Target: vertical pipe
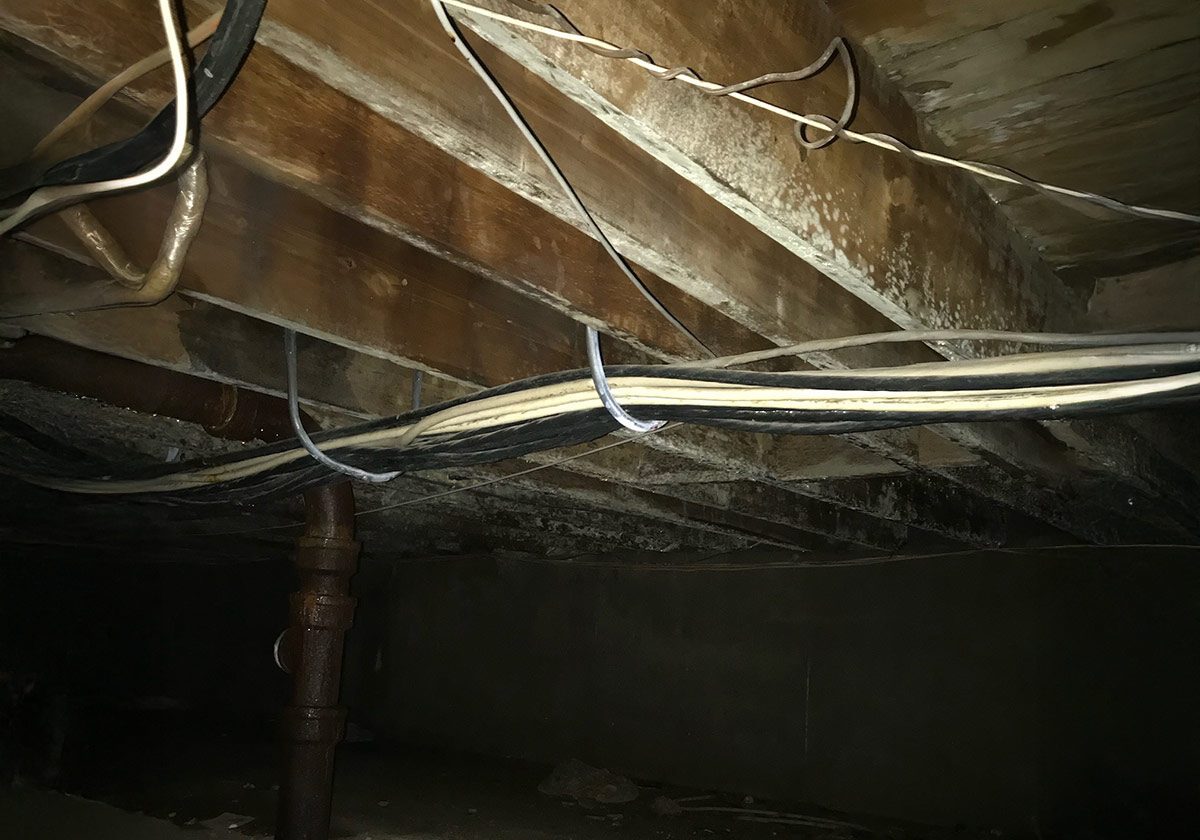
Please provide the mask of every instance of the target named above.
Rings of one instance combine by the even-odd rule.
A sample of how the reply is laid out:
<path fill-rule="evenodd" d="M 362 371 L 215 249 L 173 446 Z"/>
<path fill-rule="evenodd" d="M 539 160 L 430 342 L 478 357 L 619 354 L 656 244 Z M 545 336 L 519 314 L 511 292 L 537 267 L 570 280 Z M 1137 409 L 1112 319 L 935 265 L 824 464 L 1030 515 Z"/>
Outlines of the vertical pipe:
<path fill-rule="evenodd" d="M 284 711 L 285 759 L 276 836 L 282 840 L 326 840 L 329 830 L 334 749 L 342 734 L 346 712 L 338 706 L 344 635 L 352 623 L 355 601 L 349 594 L 349 580 L 356 570 L 359 545 L 354 539 L 355 502 L 351 484 L 342 481 L 305 492 L 306 529 L 295 550 L 301 588 L 291 598 L 291 620 L 277 647 L 277 660 L 293 677 L 293 701 Z M 257 438 L 269 442 L 293 436 L 286 404 L 274 397 L 87 350 L 36 336 L 26 336 L 0 354 L 0 378 L 16 378 L 70 393 L 88 395 L 114 405 L 202 424 L 212 435 L 235 440 Z"/>
<path fill-rule="evenodd" d="M 330 824 L 334 751 L 343 734 L 346 710 L 338 705 L 344 634 L 352 624 L 355 601 L 349 594 L 349 581 L 356 569 L 359 545 L 353 538 L 354 496 L 349 481 L 317 487 L 305 493 L 306 527 L 297 544 L 296 563 L 300 577 L 300 589 L 291 598 L 291 624 L 281 647 L 283 660 L 293 677 L 293 700 L 284 713 L 285 756 L 276 837 L 280 840 L 327 840 Z"/>

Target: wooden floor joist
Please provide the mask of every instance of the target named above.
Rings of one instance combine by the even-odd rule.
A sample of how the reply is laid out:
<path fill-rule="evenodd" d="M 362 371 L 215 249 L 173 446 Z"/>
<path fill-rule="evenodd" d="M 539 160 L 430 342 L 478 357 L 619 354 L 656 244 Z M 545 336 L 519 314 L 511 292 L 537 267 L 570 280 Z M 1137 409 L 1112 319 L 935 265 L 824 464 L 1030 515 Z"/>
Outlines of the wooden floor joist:
<path fill-rule="evenodd" d="M 606 263 L 597 243 L 580 232 L 557 194 L 436 30 L 421 2 L 384 8 L 354 3 L 324 24 L 296 21 L 294 4 L 274 2 L 257 48 L 230 94 L 205 123 L 206 141 L 214 150 L 213 205 L 183 281 L 190 294 L 375 355 L 445 375 L 447 388 L 490 384 L 582 364 L 579 322 L 592 323 L 627 344 L 613 358 L 679 358 L 690 349 Z M 670 102 L 648 83 L 598 91 L 620 103 L 623 113 L 607 114 L 574 82 L 546 73 L 552 84 L 493 49 L 488 56 L 623 250 L 647 266 L 646 281 L 673 311 L 722 353 L 822 335 L 883 330 L 905 321 L 895 307 L 937 317 L 908 317 L 938 324 L 1037 326 L 1071 305 L 968 187 L 951 178 L 865 157 L 865 149 L 827 150 L 803 170 L 817 181 L 842 171 L 886 173 L 836 199 L 790 193 L 774 205 L 712 161 L 681 162 L 643 142 Z M 1087 459 L 1031 424 L 973 425 L 937 430 L 969 462 L 982 455 L 991 463 L 967 472 L 923 455 L 928 434 L 904 431 L 854 436 L 866 459 L 932 475 L 970 489 L 953 513 L 986 522 L 994 499 L 1091 541 L 1134 537 L 1142 520 L 1117 505 L 1141 491 L 1084 480 L 1086 471 L 1106 468 L 1104 458 Z M 0 11 L 0 26 L 50 52 L 74 72 L 109 75 L 154 40 L 155 20 L 128 0 L 99 0 L 49 22 L 40 4 L 20 0 Z M 973 230 L 962 242 L 932 236 L 933 258 L 904 260 L 912 286 L 894 287 L 887 250 L 920 234 L 926 224 Z M 135 254 L 152 254 L 158 234 L 133 207 L 145 195 L 106 202 L 107 219 Z M 897 363 L 938 358 L 931 349 L 918 346 L 865 351 L 818 364 Z M 851 247 L 824 235 L 866 205 L 889 208 Z M 704 472 L 738 462 L 732 435 L 717 448 L 683 452 Z M 730 110 L 721 102 L 718 132 L 777 132 Z M 753 166 L 791 161 L 795 149 L 775 141 L 756 151 Z M 132 100 L 143 107 L 161 99 L 162 83 L 137 86 Z M 897 106 L 889 100 L 864 112 L 895 126 Z M 770 479 L 802 474 L 776 452 Z M 935 510 L 914 509 L 908 518 L 930 517 L 930 530 L 949 533 Z M 813 241 L 803 247 L 771 226 L 786 223 Z M 1168 515 L 1144 533 L 1177 533 L 1180 526 Z M 906 208 L 920 198 L 934 210 L 919 220 Z M 356 294 L 375 303 L 352 312 L 343 302 Z M 742 194 L 736 201 L 693 172 L 697 165 L 724 190 Z M 817 503 L 852 506 L 813 487 Z M 612 125 L 641 119 L 639 130 L 619 135 Z M 410 49 L 371 50 L 381 37 Z M 525 47 L 504 41 L 506 51 L 525 57 Z M 678 456 L 681 449 L 657 442 L 647 444 Z M 1042 486 L 1067 475 L 1063 491 Z M 793 487 L 783 499 L 805 502 Z M 339 47 L 335 63 L 325 38 Z M 812 242 L 830 253 L 813 256 Z"/>

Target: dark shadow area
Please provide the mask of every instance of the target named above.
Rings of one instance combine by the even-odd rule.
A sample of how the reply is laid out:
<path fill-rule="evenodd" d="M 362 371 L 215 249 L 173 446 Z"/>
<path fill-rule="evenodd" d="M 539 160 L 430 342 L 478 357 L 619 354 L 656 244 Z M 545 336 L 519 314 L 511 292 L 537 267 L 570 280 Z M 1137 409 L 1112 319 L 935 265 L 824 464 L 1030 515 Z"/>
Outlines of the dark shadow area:
<path fill-rule="evenodd" d="M 515 555 L 391 562 L 368 556 L 354 582 L 360 605 L 347 652 L 343 696 L 351 709 L 350 742 L 339 747 L 333 836 L 388 838 L 798 837 L 815 840 L 1018 837 L 1079 839 L 1196 836 L 1200 738 L 1192 718 L 1200 703 L 1200 576 L 1194 552 L 1157 551 L 1024 555 L 992 553 L 851 567 L 779 567 L 788 558 L 759 551 L 720 558 L 721 566 L 673 563 L 664 555 L 615 555 L 554 561 Z M 284 624 L 295 575 L 285 556 L 243 564 L 185 565 L 146 545 L 127 548 L 128 562 L 90 560 L 23 546 L 0 559 L 0 672 L 4 673 L 1 820 L 24 827 L 21 837 L 109 836 L 141 837 L 271 835 L 278 781 L 278 716 L 288 697 L 288 678 L 272 664 L 271 645 Z M 624 803 L 538 792 L 555 764 L 575 758 L 635 783 L 636 798 Z"/>

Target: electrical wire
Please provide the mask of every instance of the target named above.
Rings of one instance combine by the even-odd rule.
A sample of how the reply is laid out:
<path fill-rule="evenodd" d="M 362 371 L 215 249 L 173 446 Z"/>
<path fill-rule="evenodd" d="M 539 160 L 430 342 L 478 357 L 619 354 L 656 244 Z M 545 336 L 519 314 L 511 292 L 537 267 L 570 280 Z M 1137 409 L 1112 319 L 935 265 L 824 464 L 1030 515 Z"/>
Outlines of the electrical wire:
<path fill-rule="evenodd" d="M 1178 211 L 1130 204 L 1097 193 L 1073 189 L 1039 181 L 997 165 L 955 158 L 914 148 L 890 135 L 879 133 L 859 133 L 826 116 L 800 114 L 741 92 L 758 80 L 726 86 L 703 80 L 685 68 L 666 68 L 652 61 L 647 54 L 639 50 L 621 47 L 600 39 L 527 21 L 461 0 L 430 0 L 485 18 L 495 20 L 513 27 L 580 44 L 608 57 L 626 61 L 648 72 L 657 78 L 678 81 L 710 93 L 724 95 L 802 125 L 830 132 L 850 142 L 871 145 L 927 164 L 959 169 L 996 181 L 1025 187 L 1064 203 L 1084 202 L 1115 212 L 1144 218 L 1200 224 L 1200 215 Z"/>
<path fill-rule="evenodd" d="M 175 20 L 172 0 L 157 0 L 170 54 L 177 105 L 175 109 L 174 130 L 170 145 L 161 159 L 154 165 L 138 174 L 76 185 L 46 186 L 35 191 L 9 215 L 0 220 L 0 236 L 32 218 L 64 206 L 108 194 L 137 188 L 150 184 L 167 175 L 183 160 L 187 149 L 187 138 L 189 126 L 189 101 L 187 72 L 180 34 Z"/>
<path fill-rule="evenodd" d="M 1129 346 L 1175 343 L 1182 344 L 1200 344 L 1200 331 L 1182 332 L 1095 334 L 1052 333 L 962 329 L 934 329 L 930 330 L 903 330 L 830 339 L 818 339 L 785 346 L 698 361 L 672 363 L 668 366 L 684 366 L 702 368 L 726 368 L 755 363 L 781 357 L 882 344 L 957 341 L 1002 341 L 1011 343 L 1086 347 Z"/>
<path fill-rule="evenodd" d="M 57 142 L 83 124 L 117 93 L 138 79 L 170 61 L 171 53 L 170 48 L 163 48 L 145 57 L 126 68 L 88 96 L 57 125 L 39 141 L 31 152 L 28 159 L 34 161 L 44 157 Z M 190 48 L 195 48 L 213 35 L 223 14 L 223 10 L 214 13 L 191 29 L 186 36 L 186 42 Z"/>
<path fill-rule="evenodd" d="M 546 148 L 530 127 L 511 99 L 465 40 L 446 10 L 444 0 L 428 0 L 440 24 L 464 59 L 501 105 L 511 120 L 545 165 L 577 212 L 595 236 L 609 256 L 626 277 L 661 315 L 707 356 L 714 355 L 695 334 L 665 307 L 637 275 L 622 255 L 618 252 L 582 201 Z"/>
<path fill-rule="evenodd" d="M 360 469 L 340 462 L 330 457 L 320 450 L 303 427 L 299 411 L 297 358 L 296 335 L 294 330 L 286 329 L 284 335 L 287 381 L 287 393 L 289 416 L 292 428 L 305 450 L 316 460 L 323 465 L 335 471 L 359 480 L 374 483 L 386 482 L 400 475 L 399 471 L 376 473 Z"/>
<path fill-rule="evenodd" d="M 129 137 L 82 153 L 55 164 L 45 171 L 31 176 L 28 165 L 22 164 L 0 171 L 0 201 L 15 202 L 42 188 L 80 186 L 122 178 L 146 168 L 166 154 L 170 146 L 173 128 L 178 119 L 177 96 L 154 116 L 140 131 Z M 190 88 L 192 97 L 181 100 L 197 122 L 219 101 L 232 83 L 253 46 L 255 35 L 267 0 L 228 0 L 208 48 L 196 65 Z"/>

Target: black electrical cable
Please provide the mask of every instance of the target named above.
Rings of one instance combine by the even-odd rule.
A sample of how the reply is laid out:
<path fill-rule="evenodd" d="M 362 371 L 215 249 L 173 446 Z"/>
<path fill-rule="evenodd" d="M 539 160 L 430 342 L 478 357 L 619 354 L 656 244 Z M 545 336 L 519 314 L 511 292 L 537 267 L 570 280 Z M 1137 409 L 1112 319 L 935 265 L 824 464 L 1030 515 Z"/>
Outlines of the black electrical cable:
<path fill-rule="evenodd" d="M 0 201 L 8 202 L 42 187 L 98 182 L 123 177 L 146 168 L 162 157 L 170 146 L 175 118 L 175 103 L 173 99 L 136 135 L 82 153 L 52 166 L 30 180 L 28 171 L 22 164 L 0 171 Z M 266 0 L 229 0 L 206 53 L 198 63 L 191 77 L 197 122 L 219 101 L 234 80 L 254 43 L 254 38 L 265 8 Z"/>

